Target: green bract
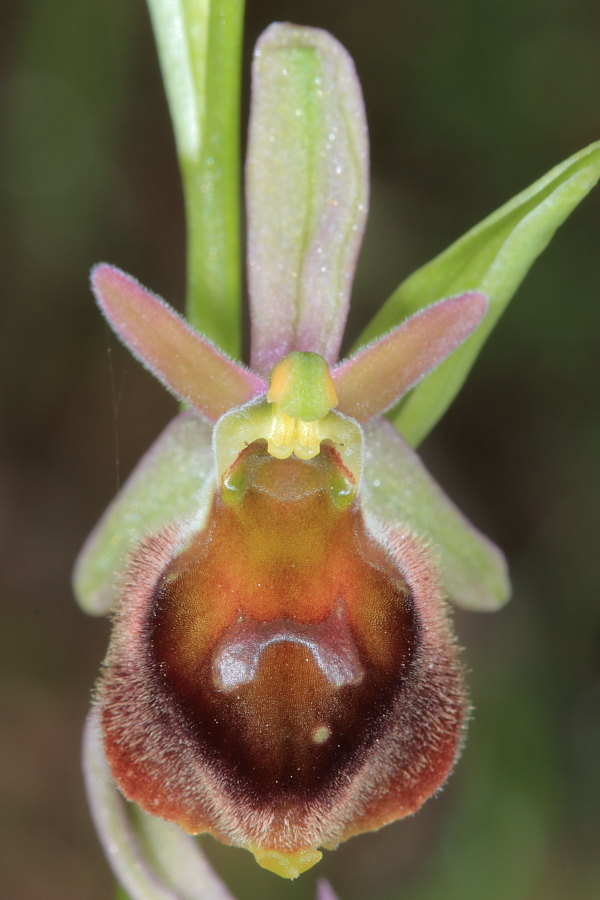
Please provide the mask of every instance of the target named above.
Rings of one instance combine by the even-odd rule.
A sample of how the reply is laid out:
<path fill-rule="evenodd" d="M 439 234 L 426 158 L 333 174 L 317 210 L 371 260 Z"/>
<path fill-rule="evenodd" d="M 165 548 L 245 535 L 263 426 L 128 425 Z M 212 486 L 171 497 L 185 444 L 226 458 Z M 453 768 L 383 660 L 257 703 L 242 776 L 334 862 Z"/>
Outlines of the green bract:
<path fill-rule="evenodd" d="M 490 308 L 482 327 L 434 373 L 427 376 L 399 405 L 392 415 L 394 424 L 412 446 L 416 446 L 443 414 L 459 390 L 486 339 L 538 255 L 545 249 L 557 229 L 600 179 L 600 141 L 571 156 L 476 226 L 440 255 L 407 278 L 391 296 L 360 337 L 356 347 L 379 336 L 402 320 L 440 297 L 469 290 L 479 290 L 488 297 Z"/>

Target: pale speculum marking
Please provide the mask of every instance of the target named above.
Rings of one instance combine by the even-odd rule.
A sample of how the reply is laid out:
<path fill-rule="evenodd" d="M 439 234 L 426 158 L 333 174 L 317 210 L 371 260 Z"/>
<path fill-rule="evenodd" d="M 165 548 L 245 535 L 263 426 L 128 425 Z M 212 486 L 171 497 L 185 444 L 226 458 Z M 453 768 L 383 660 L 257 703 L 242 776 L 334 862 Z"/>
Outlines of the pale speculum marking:
<path fill-rule="evenodd" d="M 337 688 L 362 682 L 364 672 L 353 637 L 345 619 L 342 606 L 338 605 L 322 623 L 301 624 L 285 618 L 260 623 L 243 615 L 224 632 L 215 651 L 212 669 L 213 682 L 217 690 L 228 692 L 255 679 L 263 652 L 268 647 L 274 644 L 286 642 L 303 645 L 312 654 L 313 660 L 330 683 Z"/>

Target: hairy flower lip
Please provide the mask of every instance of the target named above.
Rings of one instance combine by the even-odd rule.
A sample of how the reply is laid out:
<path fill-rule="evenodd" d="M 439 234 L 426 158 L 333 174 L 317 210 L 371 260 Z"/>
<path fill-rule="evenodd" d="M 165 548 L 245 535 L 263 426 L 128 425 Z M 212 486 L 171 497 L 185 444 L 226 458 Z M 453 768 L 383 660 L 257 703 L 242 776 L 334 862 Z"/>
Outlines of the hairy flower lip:
<path fill-rule="evenodd" d="M 200 635 L 193 618 L 187 621 L 182 592 L 177 588 L 176 638 L 162 622 L 169 608 L 161 584 L 173 591 L 171 570 L 181 539 L 175 531 L 149 541 L 132 560 L 99 694 L 107 753 L 114 777 L 127 797 L 192 832 L 208 830 L 220 839 L 252 849 L 258 856 L 266 852 L 291 856 L 335 844 L 356 832 L 380 826 L 415 809 L 442 783 L 455 760 L 461 743 L 466 704 L 460 663 L 447 623 L 436 578 L 420 544 L 408 536 L 391 532 L 374 543 L 373 536 L 364 530 L 364 549 L 351 557 L 358 561 L 370 546 L 377 559 L 374 575 L 382 566 L 409 586 L 406 600 L 417 615 L 406 638 L 407 658 L 394 663 L 396 673 L 374 705 L 382 686 L 368 688 L 365 702 L 352 712 L 352 746 L 344 737 L 345 754 L 329 769 L 325 768 L 309 791 L 285 779 L 276 791 L 256 778 L 256 761 L 268 762 L 278 732 L 259 730 L 250 741 L 258 741 L 251 770 L 242 768 L 244 742 L 252 732 L 239 731 L 236 740 L 220 738 L 211 751 L 207 736 L 227 709 L 234 709 L 241 685 L 214 693 L 218 706 L 198 707 L 196 685 L 205 684 L 201 691 L 214 692 L 214 661 L 223 645 L 211 643 L 205 682 L 197 682 L 196 668 L 181 670 L 181 635 Z M 317 665 L 303 662 L 302 644 L 285 639 L 263 651 L 266 672 L 279 673 L 282 665 L 315 683 Z M 315 760 L 334 747 L 337 719 L 318 718 L 309 730 Z M 295 707 L 296 683 L 292 677 L 279 686 L 285 698 L 285 684 L 293 690 L 281 708 L 294 711 L 292 719 L 284 718 L 298 747 L 309 707 Z M 365 624 L 351 624 L 365 666 L 365 636 L 372 627 L 362 598 L 361 605 L 345 607 L 348 625 L 360 614 Z M 354 522 L 349 537 L 364 527 L 357 504 L 343 511 L 330 507 L 333 520 Z M 223 508 L 224 522 L 236 522 L 253 496 L 250 486 L 240 507 Z M 287 736 L 273 758 L 286 771 Z M 311 616 L 324 623 L 320 635 L 328 634 L 327 618 L 317 606 Z M 143 776 L 133 763 L 142 746 L 146 762 Z M 274 499 L 276 516 L 283 515 L 290 500 Z M 271 716 L 270 700 L 262 713 L 250 715 L 249 723 Z M 322 460 L 293 462 L 300 469 L 323 465 Z M 350 688 L 333 684 L 323 696 L 331 697 Z M 211 570 L 208 560 L 196 564 L 203 578 Z M 206 531 L 209 549 L 215 545 L 214 524 Z M 266 627 L 278 629 L 277 620 L 264 612 Z M 251 515 L 248 524 L 251 541 L 258 540 Z M 185 559 L 181 570 L 186 579 L 194 578 Z M 237 599 L 228 621 L 239 622 Z M 310 494 L 301 502 L 314 504 L 319 492 Z M 277 552 L 287 555 L 288 537 Z M 258 577 L 250 573 L 246 584 L 251 587 Z M 234 734 L 238 726 L 228 725 L 224 734 Z M 361 680 L 352 690 L 365 691 Z M 252 454 L 260 456 L 266 451 L 258 447 Z M 234 757 L 226 750 L 235 745 Z"/>

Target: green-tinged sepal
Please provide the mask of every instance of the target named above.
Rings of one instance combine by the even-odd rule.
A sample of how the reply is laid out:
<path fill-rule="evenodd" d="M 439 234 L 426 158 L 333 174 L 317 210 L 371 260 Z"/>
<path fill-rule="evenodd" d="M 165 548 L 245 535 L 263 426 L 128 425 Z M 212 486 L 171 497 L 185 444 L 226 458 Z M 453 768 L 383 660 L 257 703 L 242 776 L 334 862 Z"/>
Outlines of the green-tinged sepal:
<path fill-rule="evenodd" d="M 144 456 L 86 541 L 78 557 L 74 572 L 74 589 L 78 602 L 85 612 L 96 615 L 106 615 L 118 604 L 121 588 L 120 575 L 126 567 L 131 553 L 146 537 L 174 524 L 201 527 L 213 484 L 213 466 L 210 428 L 192 413 L 182 413 L 170 423 Z"/>
<path fill-rule="evenodd" d="M 469 610 L 493 611 L 504 605 L 510 597 L 510 585 L 505 561 L 501 551 L 468 521 L 429 474 L 418 457 L 395 431 L 390 423 L 380 419 L 369 422 L 365 427 L 365 458 L 362 488 L 363 507 L 375 532 L 380 528 L 395 527 L 400 523 L 421 539 L 436 557 L 445 593 L 458 606 Z"/>
<path fill-rule="evenodd" d="M 266 374 L 281 357 L 293 350 L 316 351 L 330 364 L 336 361 L 346 318 L 354 268 L 363 233 L 368 203 L 368 147 L 366 123 L 361 90 L 351 58 L 334 37 L 318 29 L 275 23 L 264 32 L 257 44 L 254 57 L 246 178 L 248 245 L 248 280 L 252 330 L 251 365 L 260 374 Z"/>

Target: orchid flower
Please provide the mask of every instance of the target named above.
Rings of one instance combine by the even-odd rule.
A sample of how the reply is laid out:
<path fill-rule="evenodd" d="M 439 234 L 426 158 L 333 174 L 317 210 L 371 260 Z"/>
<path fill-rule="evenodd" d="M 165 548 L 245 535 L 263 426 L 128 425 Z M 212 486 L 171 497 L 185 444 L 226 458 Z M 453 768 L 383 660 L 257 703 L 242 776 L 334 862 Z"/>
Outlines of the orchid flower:
<path fill-rule="evenodd" d="M 86 767 L 91 806 L 118 875 L 134 897 L 229 897 L 194 853 L 188 834 L 206 833 L 251 852 L 260 865 L 288 879 L 300 875 L 340 842 L 413 813 L 444 784 L 461 750 L 469 708 L 460 654 L 451 626 L 446 600 L 471 610 L 496 610 L 510 595 L 505 563 L 500 551 L 466 520 L 426 470 L 401 433 L 416 441 L 449 404 L 490 328 L 534 258 L 569 211 L 598 177 L 598 150 L 573 158 L 497 213 L 404 285 L 349 359 L 338 359 L 368 202 L 367 131 L 359 83 L 347 52 L 329 35 L 315 29 L 274 24 L 262 35 L 255 52 L 246 180 L 251 347 L 250 369 L 235 360 L 129 275 L 104 263 L 92 269 L 92 288 L 106 320 L 131 351 L 185 407 L 146 454 L 87 540 L 76 565 L 75 590 L 86 612 L 113 616 L 113 631 L 86 734 Z M 118 792 L 141 807 L 147 859 L 128 823 Z M 556 206 L 541 222 L 526 216 L 551 198 Z M 557 212 L 557 198 L 565 183 L 572 188 Z M 508 263 L 500 257 L 520 240 Z M 328 885 L 320 885 L 320 897 L 333 896 Z"/>

